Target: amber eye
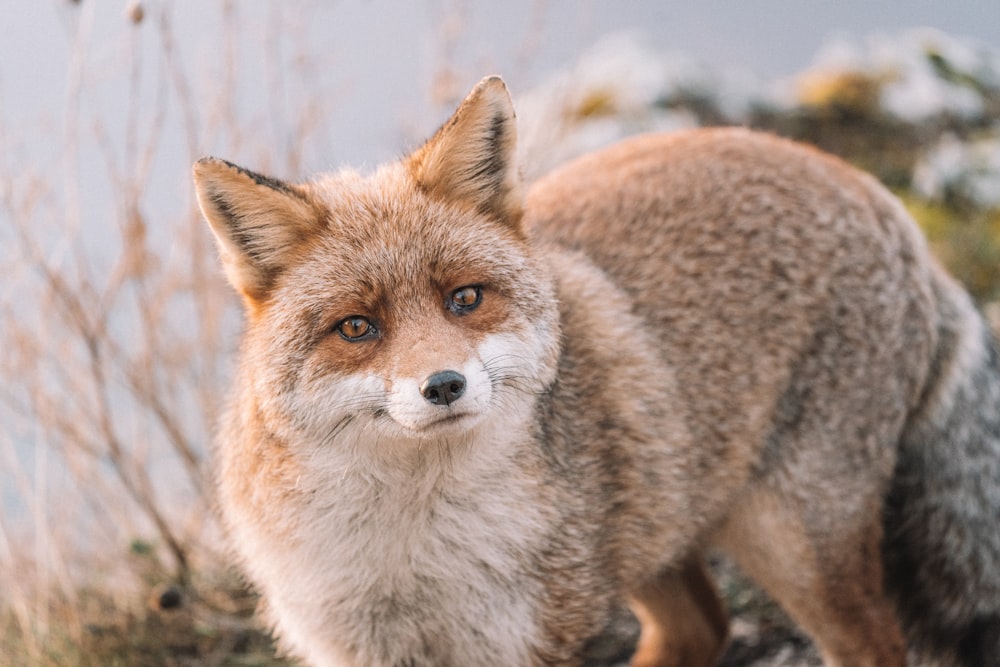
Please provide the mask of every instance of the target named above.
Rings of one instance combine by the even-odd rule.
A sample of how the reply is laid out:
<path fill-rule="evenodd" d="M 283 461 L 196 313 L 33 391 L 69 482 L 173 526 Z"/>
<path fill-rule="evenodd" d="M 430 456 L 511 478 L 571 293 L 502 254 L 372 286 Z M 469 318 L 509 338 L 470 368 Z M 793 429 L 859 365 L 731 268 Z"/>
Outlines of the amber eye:
<path fill-rule="evenodd" d="M 354 341 L 370 337 L 375 334 L 376 330 L 368 319 L 360 316 L 352 316 L 341 321 L 336 327 L 337 332 L 345 339 L 350 341 Z"/>
<path fill-rule="evenodd" d="M 455 290 L 452 294 L 449 306 L 453 312 L 460 313 L 468 312 L 476 308 L 480 303 L 482 299 L 482 292 L 481 288 L 474 286 L 467 286 Z"/>

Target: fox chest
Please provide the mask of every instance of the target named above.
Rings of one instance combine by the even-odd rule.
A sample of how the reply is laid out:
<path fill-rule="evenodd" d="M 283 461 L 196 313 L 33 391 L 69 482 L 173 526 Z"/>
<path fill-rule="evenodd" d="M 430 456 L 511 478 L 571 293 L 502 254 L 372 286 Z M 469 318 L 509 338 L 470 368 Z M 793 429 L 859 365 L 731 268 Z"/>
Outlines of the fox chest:
<path fill-rule="evenodd" d="M 535 571 L 535 555 L 540 552 L 545 523 L 513 484 L 504 495 L 491 491 L 493 483 L 485 482 L 473 492 L 444 490 L 420 496 L 386 491 L 365 494 L 354 488 L 308 510 L 297 539 L 270 545 L 275 561 L 273 585 L 264 584 L 268 599 L 278 612 L 279 625 L 302 623 L 316 626 L 312 636 L 326 636 L 332 648 L 324 651 L 345 657 L 329 664 L 385 665 L 395 667 L 427 665 L 497 665 L 528 664 L 540 631 L 536 626 L 541 595 L 541 579 Z"/>

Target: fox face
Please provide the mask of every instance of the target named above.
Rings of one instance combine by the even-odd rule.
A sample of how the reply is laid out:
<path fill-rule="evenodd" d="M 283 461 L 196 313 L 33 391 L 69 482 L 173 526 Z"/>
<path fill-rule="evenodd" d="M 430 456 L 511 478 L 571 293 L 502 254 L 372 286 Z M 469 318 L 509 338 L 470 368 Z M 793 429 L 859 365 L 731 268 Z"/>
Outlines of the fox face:
<path fill-rule="evenodd" d="M 320 438 L 352 425 L 391 441 L 414 440 L 465 433 L 480 425 L 498 405 L 541 390 L 538 377 L 551 376 L 548 348 L 553 344 L 546 325 L 551 318 L 551 289 L 528 255 L 523 243 L 502 225 L 476 214 L 427 201 L 423 207 L 393 206 L 393 202 L 373 202 L 361 213 L 339 210 L 336 199 L 326 198 L 330 213 L 325 227 L 304 257 L 279 279 L 258 323 L 267 348 L 278 353 L 274 382 L 286 399 L 284 409 Z M 370 192 L 372 183 L 357 184 Z"/>
<path fill-rule="evenodd" d="M 290 423 L 317 446 L 329 446 L 341 438 L 367 442 L 384 450 L 440 438 L 461 439 L 499 418 L 529 407 L 554 376 L 559 321 L 550 279 L 533 258 L 520 226 L 520 192 L 512 164 L 514 116 L 504 86 L 486 82 L 480 87 L 478 104 L 465 104 L 445 128 L 409 158 L 366 177 L 347 171 L 300 185 L 287 184 L 216 159 L 204 159 L 195 166 L 199 202 L 217 238 L 227 275 L 243 298 L 248 316 L 244 356 L 251 356 L 254 376 L 250 381 L 262 412 Z"/>

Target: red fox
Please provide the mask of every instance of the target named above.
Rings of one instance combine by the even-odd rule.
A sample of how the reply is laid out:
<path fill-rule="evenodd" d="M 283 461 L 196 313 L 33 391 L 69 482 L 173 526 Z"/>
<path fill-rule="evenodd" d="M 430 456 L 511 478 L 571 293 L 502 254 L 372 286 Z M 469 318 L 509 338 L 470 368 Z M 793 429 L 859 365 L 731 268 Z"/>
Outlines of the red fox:
<path fill-rule="evenodd" d="M 524 192 L 515 163 L 516 120 L 505 84 L 494 76 L 483 80 L 439 131 L 417 151 L 366 176 L 344 171 L 299 184 L 282 182 L 209 157 L 194 165 L 198 201 L 218 243 L 224 270 L 245 304 L 246 325 L 233 399 L 217 442 L 218 500 L 240 565 L 259 591 L 283 646 L 312 665 L 408 667 L 441 666 L 596 665 L 631 659 L 633 666 L 714 665 L 726 643 L 728 619 L 703 563 L 706 549 L 723 548 L 814 638 L 827 666 L 899 667 L 912 661 L 980 667 L 1000 664 L 1000 352 L 968 295 L 931 259 L 919 231 L 899 202 L 872 178 L 814 149 L 742 129 L 714 129 L 638 137 L 562 166 Z M 631 608 L 642 624 L 638 643 L 615 639 L 612 627 Z"/>

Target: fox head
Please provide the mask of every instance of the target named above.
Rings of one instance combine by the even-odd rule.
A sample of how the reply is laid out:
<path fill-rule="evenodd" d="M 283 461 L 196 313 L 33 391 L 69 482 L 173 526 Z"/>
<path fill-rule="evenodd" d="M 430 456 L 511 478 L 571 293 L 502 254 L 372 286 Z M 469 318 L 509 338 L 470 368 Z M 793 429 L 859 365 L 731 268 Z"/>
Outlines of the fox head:
<path fill-rule="evenodd" d="M 558 314 L 550 277 L 534 255 L 521 224 L 523 193 L 514 160 L 516 133 L 514 111 L 503 81 L 494 76 L 479 83 L 456 112 L 423 147 L 367 176 L 345 171 L 296 185 L 264 176 L 212 157 L 195 163 L 194 174 L 199 205 L 215 236 L 226 275 L 243 300 L 247 317 L 242 359 L 241 402 L 249 396 L 263 418 L 294 427 L 333 447 L 343 437 L 385 443 L 456 439 L 492 424 L 499 429 L 516 414 L 525 413 L 554 377 L 558 340 Z"/>

